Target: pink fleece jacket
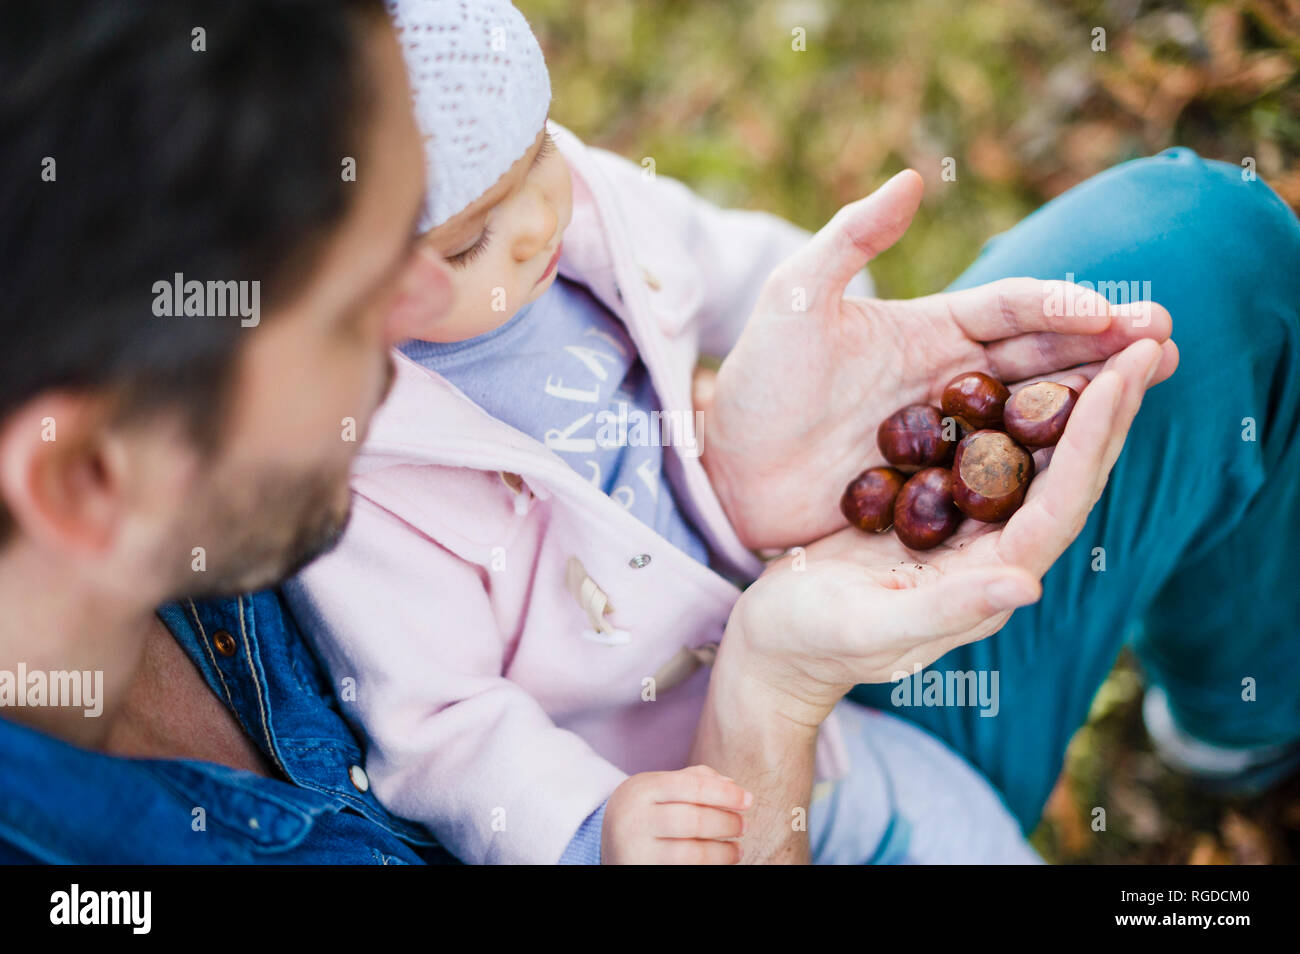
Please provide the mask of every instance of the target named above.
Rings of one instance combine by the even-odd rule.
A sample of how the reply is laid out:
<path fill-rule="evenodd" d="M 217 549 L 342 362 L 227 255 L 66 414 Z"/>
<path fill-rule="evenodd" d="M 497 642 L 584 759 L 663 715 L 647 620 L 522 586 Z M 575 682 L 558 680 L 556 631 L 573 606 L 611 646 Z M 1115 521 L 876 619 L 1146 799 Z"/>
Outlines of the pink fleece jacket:
<path fill-rule="evenodd" d="M 442 378 L 399 355 L 397 378 L 354 468 L 354 515 L 342 544 L 286 587 L 296 613 L 323 653 L 346 712 L 369 740 L 365 768 L 377 796 L 396 813 L 423 822 L 462 860 L 473 863 L 555 863 L 580 824 L 628 774 L 685 767 L 708 683 L 708 664 L 739 591 L 727 578 L 676 549 L 536 440 L 493 418 Z M 733 345 L 769 271 L 808 238 L 806 232 L 764 212 L 719 210 L 671 179 L 646 175 L 638 165 L 587 145 L 553 123 L 551 133 L 573 172 L 574 210 L 558 271 L 585 286 L 627 325 L 666 412 L 690 413 L 692 375 L 701 352 L 722 356 Z M 667 448 L 662 465 L 684 511 L 716 554 L 715 565 L 733 578 L 752 579 L 762 567 L 731 527 L 697 456 Z M 823 778 L 841 774 L 842 744 L 828 722 L 819 742 L 818 771 Z M 865 273 L 852 290 L 868 293 Z"/>

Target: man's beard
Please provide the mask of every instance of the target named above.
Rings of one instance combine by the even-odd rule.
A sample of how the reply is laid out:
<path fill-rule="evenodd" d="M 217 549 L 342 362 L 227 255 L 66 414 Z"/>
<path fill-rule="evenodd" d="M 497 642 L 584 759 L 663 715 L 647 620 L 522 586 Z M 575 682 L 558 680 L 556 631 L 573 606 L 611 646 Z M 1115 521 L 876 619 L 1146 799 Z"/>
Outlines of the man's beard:
<path fill-rule="evenodd" d="M 195 514 L 197 526 L 178 530 L 175 538 L 190 569 L 177 578 L 174 597 L 207 598 L 231 596 L 270 586 L 290 577 L 339 542 L 350 517 L 350 495 L 346 491 L 346 475 L 312 472 L 260 476 L 237 495 L 218 487 L 209 488 L 210 493 L 197 495 L 209 504 Z M 202 546 L 202 561 L 196 551 Z"/>
<path fill-rule="evenodd" d="M 336 473 L 322 466 L 312 470 L 258 474 L 254 479 L 212 481 L 194 492 L 201 504 L 193 509 L 194 526 L 185 525 L 172 536 L 188 555 L 190 573 L 182 573 L 174 589 L 174 597 L 213 598 L 237 595 L 283 582 L 339 543 L 351 516 L 351 496 L 347 487 L 349 458 Z M 384 378 L 376 408 L 386 401 L 396 380 L 396 364 L 390 353 L 385 359 Z M 206 565 L 203 570 L 196 569 L 195 547 L 204 547 Z M 252 489 L 246 492 L 230 492 L 231 487 Z M 370 420 L 357 445 L 364 443 Z"/>
<path fill-rule="evenodd" d="M 165 579 L 173 579 L 172 598 L 211 598 L 233 596 L 281 583 L 339 543 L 351 515 L 351 497 L 348 484 L 350 457 L 333 469 L 323 464 L 311 469 L 259 473 L 250 477 L 212 478 L 194 489 L 192 497 L 198 502 L 169 536 L 181 550 L 160 572 Z M 396 380 L 396 364 L 390 353 L 385 359 L 384 376 L 376 408 L 386 401 Z M 363 444 L 370 424 L 369 418 L 356 446 Z M 197 551 L 203 547 L 202 569 Z"/>

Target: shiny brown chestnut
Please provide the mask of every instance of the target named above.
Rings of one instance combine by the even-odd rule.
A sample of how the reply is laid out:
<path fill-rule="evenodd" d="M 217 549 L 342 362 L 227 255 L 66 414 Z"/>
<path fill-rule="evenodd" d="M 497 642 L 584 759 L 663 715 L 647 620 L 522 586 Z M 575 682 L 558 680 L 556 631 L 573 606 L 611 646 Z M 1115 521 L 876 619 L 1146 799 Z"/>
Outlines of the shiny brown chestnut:
<path fill-rule="evenodd" d="M 927 550 L 939 545 L 955 532 L 963 516 L 954 504 L 952 471 L 942 467 L 930 467 L 920 471 L 909 478 L 899 493 L 894 506 L 894 529 L 901 542 L 913 550 Z"/>
<path fill-rule="evenodd" d="M 933 406 L 917 404 L 904 407 L 893 413 L 880 424 L 877 434 L 878 447 L 888 462 L 898 467 L 921 468 L 937 464 L 948 458 L 956 442 L 944 437 L 943 419 L 939 410 Z"/>
<path fill-rule="evenodd" d="M 905 481 L 903 475 L 894 468 L 881 466 L 865 470 L 847 485 L 840 503 L 841 511 L 851 524 L 862 530 L 872 532 L 882 532 L 892 526 L 894 502 Z"/>
<path fill-rule="evenodd" d="M 1062 435 L 1069 417 L 1079 396 L 1078 392 L 1067 386 L 1053 382 L 1044 381 L 1029 385 L 1013 394 L 1006 403 L 1004 410 L 1004 428 L 1015 440 L 1028 447 L 1044 447 L 1056 445 Z"/>
<path fill-rule="evenodd" d="M 1035 471 L 1032 454 L 1006 433 L 987 429 L 974 432 L 957 445 L 952 471 L 954 504 L 966 515 L 985 522 L 998 522 L 1006 519 L 1020 507 Z"/>
<path fill-rule="evenodd" d="M 941 399 L 941 407 L 945 415 L 962 418 L 969 422 L 976 429 L 994 428 L 1002 424 L 1004 406 L 1010 394 L 1006 386 L 989 375 L 981 372 L 974 371 L 961 374 L 952 379 L 944 389 Z"/>

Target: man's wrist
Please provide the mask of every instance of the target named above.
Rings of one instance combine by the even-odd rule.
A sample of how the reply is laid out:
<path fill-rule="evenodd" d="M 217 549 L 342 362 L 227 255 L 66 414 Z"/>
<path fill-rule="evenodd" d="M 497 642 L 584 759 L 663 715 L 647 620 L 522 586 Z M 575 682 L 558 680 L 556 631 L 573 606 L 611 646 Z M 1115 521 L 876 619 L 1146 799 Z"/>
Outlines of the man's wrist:
<path fill-rule="evenodd" d="M 792 813 L 810 802 L 817 740 L 821 718 L 812 707 L 806 707 L 759 676 L 759 658 L 749 655 L 738 639 L 729 645 L 725 636 L 712 672 L 707 702 L 699 724 L 692 761 L 701 762 L 735 779 L 755 796 L 749 815 L 750 827 L 742 842 L 745 863 L 808 863 L 809 849 L 806 830 L 791 823 Z"/>
<path fill-rule="evenodd" d="M 815 740 L 821 724 L 829 714 L 831 707 L 809 701 L 777 685 L 765 662 L 740 645 L 733 628 L 729 626 L 714 663 L 710 691 L 716 694 L 721 717 L 735 720 L 738 724 L 760 730 L 770 737 L 788 740 L 791 744 L 810 739 Z"/>
<path fill-rule="evenodd" d="M 795 726 L 801 726 L 815 731 L 852 686 L 833 686 L 812 678 L 799 665 L 799 652 L 790 645 L 794 634 L 790 629 L 810 622 L 792 611 L 788 589 L 772 588 L 767 578 L 759 580 L 742 594 L 729 617 L 714 668 L 713 678 L 736 706 L 752 699 L 754 706 Z"/>
<path fill-rule="evenodd" d="M 728 709 L 720 704 L 702 719 L 693 761 L 701 762 L 730 777 L 753 795 L 753 803 L 746 813 L 747 829 L 741 840 L 744 864 L 805 864 L 810 862 L 810 848 L 806 826 L 794 823 L 810 804 L 814 774 L 817 732 L 756 708 L 751 718 L 742 719 L 741 712 L 732 710 L 720 721 L 712 717 Z"/>

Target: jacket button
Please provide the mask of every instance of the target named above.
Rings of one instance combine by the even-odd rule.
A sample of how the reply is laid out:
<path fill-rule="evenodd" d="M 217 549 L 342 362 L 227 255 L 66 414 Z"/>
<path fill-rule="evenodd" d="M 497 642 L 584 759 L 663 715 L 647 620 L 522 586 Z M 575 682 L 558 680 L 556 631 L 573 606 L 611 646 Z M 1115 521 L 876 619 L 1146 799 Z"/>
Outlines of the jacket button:
<path fill-rule="evenodd" d="M 228 657 L 234 656 L 237 650 L 237 646 L 233 637 L 228 631 L 222 630 L 218 630 L 213 635 L 213 642 L 216 649 L 221 655 Z"/>
<path fill-rule="evenodd" d="M 352 765 L 348 771 L 351 782 L 358 791 L 364 793 L 368 791 L 369 787 L 369 782 L 368 777 L 363 769 L 358 765 Z"/>
<path fill-rule="evenodd" d="M 662 285 L 658 278 L 648 269 L 642 266 L 641 271 L 644 282 L 652 291 L 657 291 L 661 289 Z"/>
<path fill-rule="evenodd" d="M 639 569 L 648 566 L 651 562 L 651 558 L 649 554 L 642 553 L 632 557 L 629 561 L 629 566 L 635 569 Z"/>

